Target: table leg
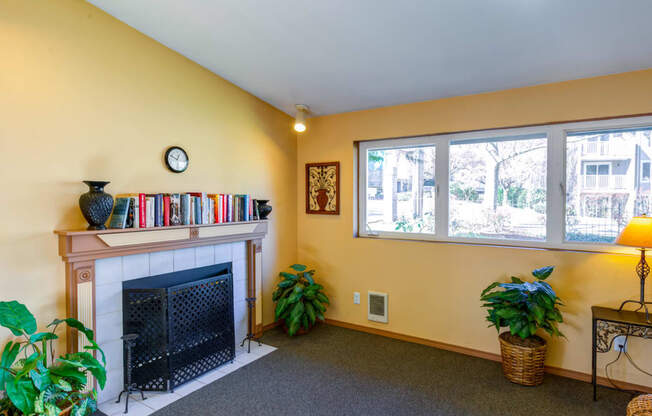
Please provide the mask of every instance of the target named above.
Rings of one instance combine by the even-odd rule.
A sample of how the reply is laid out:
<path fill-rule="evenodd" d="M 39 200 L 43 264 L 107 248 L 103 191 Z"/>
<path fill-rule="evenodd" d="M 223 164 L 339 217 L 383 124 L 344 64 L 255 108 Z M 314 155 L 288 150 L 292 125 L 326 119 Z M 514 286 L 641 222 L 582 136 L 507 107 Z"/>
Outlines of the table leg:
<path fill-rule="evenodd" d="M 596 349 L 597 347 L 596 343 L 597 321 L 596 319 L 592 319 L 592 378 L 593 396 L 593 400 L 597 402 L 597 376 L 596 372 L 597 360 L 597 356 L 596 358 L 597 353 Z"/>

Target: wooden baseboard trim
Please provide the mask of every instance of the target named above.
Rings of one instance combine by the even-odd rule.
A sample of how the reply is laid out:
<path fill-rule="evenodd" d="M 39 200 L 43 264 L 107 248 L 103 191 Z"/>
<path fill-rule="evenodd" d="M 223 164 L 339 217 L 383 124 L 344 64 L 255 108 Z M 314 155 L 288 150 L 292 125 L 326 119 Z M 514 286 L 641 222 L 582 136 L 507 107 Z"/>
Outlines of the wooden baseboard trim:
<path fill-rule="evenodd" d="M 376 328 L 329 319 L 325 319 L 327 324 L 382 336 L 386 337 L 423 345 L 472 356 L 500 362 L 502 357 L 497 354 L 491 353 L 469 348 L 445 343 L 428 339 L 411 336 Z"/>
<path fill-rule="evenodd" d="M 423 345 L 498 362 L 501 362 L 501 356 L 497 354 L 460 346 L 418 337 L 398 333 L 381 329 L 330 319 L 326 319 L 327 324 L 354 330 Z M 546 373 L 590 383 L 591 381 L 591 375 L 586 373 L 550 366 L 546 366 Z M 648 393 L 652 393 L 652 387 L 615 380 L 613 381 L 622 389 L 638 391 Z M 597 381 L 600 386 L 613 387 L 606 377 L 598 377 Z"/>
<path fill-rule="evenodd" d="M 278 325 L 279 327 L 279 322 L 273 322 L 269 324 L 267 324 L 262 326 L 262 331 L 263 333 L 267 331 L 276 328 Z"/>

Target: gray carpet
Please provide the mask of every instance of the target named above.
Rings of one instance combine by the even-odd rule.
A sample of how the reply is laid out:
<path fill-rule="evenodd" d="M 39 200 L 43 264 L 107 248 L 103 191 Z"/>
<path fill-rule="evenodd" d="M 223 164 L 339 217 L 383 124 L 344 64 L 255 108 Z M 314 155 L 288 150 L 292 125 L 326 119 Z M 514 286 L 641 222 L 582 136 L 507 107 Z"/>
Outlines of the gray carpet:
<path fill-rule="evenodd" d="M 268 331 L 262 341 L 279 349 L 156 412 L 154 416 L 201 415 L 464 415 L 472 416 L 488 415 L 623 415 L 630 395 L 600 387 L 598 403 L 592 401 L 590 384 L 547 375 L 543 386 L 531 388 L 514 385 L 505 380 L 498 363 L 423 346 L 331 326 L 320 326 L 309 334 L 291 339 L 279 330 Z"/>
<path fill-rule="evenodd" d="M 262 341 L 279 349 L 156 412 L 154 416 L 198 415 L 467 415 L 471 416 L 490 415 L 623 415 L 630 397 L 626 394 L 603 388 L 599 391 L 600 400 L 595 404 L 591 398 L 591 384 L 548 375 L 543 385 L 535 388 L 518 386 L 505 380 L 498 363 L 428 347 L 330 326 L 320 326 L 307 335 L 290 339 L 280 330 L 268 331 Z"/>

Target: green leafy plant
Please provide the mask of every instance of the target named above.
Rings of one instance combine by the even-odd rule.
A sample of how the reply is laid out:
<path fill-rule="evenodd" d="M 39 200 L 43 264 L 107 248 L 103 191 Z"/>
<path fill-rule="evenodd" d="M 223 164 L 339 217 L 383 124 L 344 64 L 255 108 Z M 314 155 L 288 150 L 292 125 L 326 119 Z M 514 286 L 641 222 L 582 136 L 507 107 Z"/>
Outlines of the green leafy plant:
<path fill-rule="evenodd" d="M 88 373 L 95 377 L 100 388 L 103 389 L 106 381 L 106 363 L 104 353 L 94 340 L 94 333 L 75 318 L 56 319 L 47 326 L 52 330 L 44 332 L 37 332 L 36 319 L 24 305 L 16 301 L 0 302 L 0 325 L 10 330 L 17 338 L 6 343 L 0 357 L 0 391 L 5 390 L 7 397 L 0 402 L 0 412 L 4 411 L 8 415 L 40 415 L 55 416 L 69 407 L 71 416 L 86 416 L 96 411 L 96 391 L 83 392 L 86 386 Z M 65 354 L 56 358 L 53 343 L 58 337 L 55 332 L 62 323 L 85 335 L 88 345 L 81 352 Z M 92 355 L 93 350 L 101 356 L 101 363 Z"/>
<path fill-rule="evenodd" d="M 302 328 L 306 331 L 316 324 L 317 320 L 324 321 L 323 314 L 330 303 L 328 298 L 322 291 L 324 287 L 314 282 L 315 270 L 307 270 L 307 265 L 295 264 L 289 267 L 293 272 L 283 272 L 279 274 L 281 278 L 273 295 L 273 299 L 276 303 L 275 316 L 277 321 L 283 320 L 288 329 L 288 335 L 293 336 Z"/>
<path fill-rule="evenodd" d="M 563 322 L 562 316 L 558 306 L 564 306 L 548 283 L 544 281 L 552 274 L 554 267 L 549 266 L 533 270 L 532 275 L 537 279 L 533 282 L 525 282 L 516 277 L 511 277 L 511 283 L 494 282 L 481 293 L 482 306 L 488 310 L 487 320 L 491 323 L 490 327 L 495 326 L 498 331 L 503 327 L 509 327 L 510 333 L 524 339 L 534 335 L 540 327 L 552 336 L 565 336 L 557 329 L 557 324 Z"/>

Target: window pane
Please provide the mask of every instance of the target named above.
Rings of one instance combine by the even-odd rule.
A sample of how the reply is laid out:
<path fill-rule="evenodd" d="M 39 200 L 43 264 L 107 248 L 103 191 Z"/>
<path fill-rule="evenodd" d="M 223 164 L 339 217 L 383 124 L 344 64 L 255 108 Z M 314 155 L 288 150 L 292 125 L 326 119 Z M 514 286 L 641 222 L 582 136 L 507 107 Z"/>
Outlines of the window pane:
<path fill-rule="evenodd" d="M 650 162 L 643 162 L 642 167 L 642 180 L 644 181 L 648 181 L 650 180 L 651 168 Z"/>
<path fill-rule="evenodd" d="M 649 160 L 652 150 L 650 143 L 652 128 L 640 128 L 634 129 L 572 133 L 567 136 L 566 163 L 566 241 L 614 243 L 616 237 L 632 216 L 649 213 L 650 199 L 649 165 L 647 169 L 647 181 L 645 164 L 641 160 Z M 597 177 L 591 167 L 597 166 Z M 637 166 L 641 166 L 641 174 L 638 174 Z M 583 175 L 581 166 L 586 166 Z"/>
<path fill-rule="evenodd" d="M 547 144 L 545 135 L 533 135 L 526 138 L 511 138 L 452 142 L 450 148 L 449 219 L 449 235 L 455 237 L 468 237 L 525 240 L 546 240 L 546 176 Z"/>
<path fill-rule="evenodd" d="M 385 231 L 415 233 L 435 233 L 435 146 L 430 146 L 374 150 L 367 151 L 366 231 Z"/>
<path fill-rule="evenodd" d="M 589 175 L 595 175 L 597 172 L 597 165 L 587 165 L 586 168 L 586 173 Z"/>

